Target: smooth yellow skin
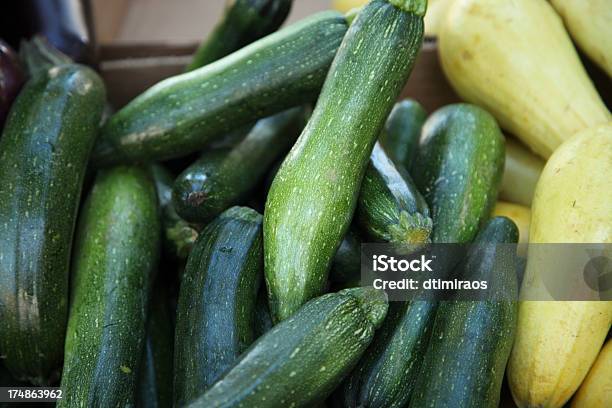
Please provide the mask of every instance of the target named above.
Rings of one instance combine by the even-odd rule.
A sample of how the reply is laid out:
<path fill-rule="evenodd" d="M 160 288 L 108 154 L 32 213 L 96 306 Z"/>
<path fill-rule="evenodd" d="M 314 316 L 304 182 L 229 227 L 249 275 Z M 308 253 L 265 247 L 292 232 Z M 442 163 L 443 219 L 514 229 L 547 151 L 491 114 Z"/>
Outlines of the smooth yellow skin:
<path fill-rule="evenodd" d="M 506 137 L 506 153 L 504 173 L 500 190 L 500 198 L 510 202 L 520 204 L 527 207 L 531 206 L 532 201 L 536 186 L 545 163 L 542 159 L 531 152 L 524 145 L 512 138 Z"/>
<path fill-rule="evenodd" d="M 469 102 L 479 105 L 493 114 L 504 129 L 518 137 L 535 152 L 544 158 L 548 158 L 559 145 L 578 131 L 609 121 L 611 116 L 586 73 L 560 18 L 546 0 L 454 0 L 447 11 L 439 33 L 439 53 L 443 69 L 450 82 L 460 96 Z"/>
<path fill-rule="evenodd" d="M 440 24 L 441 26 L 446 11 L 450 5 L 454 0 L 428 0 L 428 8 L 424 19 L 425 31 L 425 35 L 431 37 L 435 37 L 438 35 Z"/>
<path fill-rule="evenodd" d="M 612 407 L 612 340 L 608 340 L 600 352 L 596 360 L 572 401 L 571 408 Z"/>
<path fill-rule="evenodd" d="M 332 0 L 332 8 L 340 12 L 345 13 L 355 8 L 361 7 L 368 3 L 369 0 Z"/>
<path fill-rule="evenodd" d="M 578 388 L 598 354 L 612 323 L 612 301 L 567 301 L 524 301 L 520 303 L 516 339 L 507 370 L 510 387 L 516 403 L 520 408 L 549 408 L 562 407 Z M 532 208 L 532 220 L 530 230 L 530 243 L 612 243 L 612 185 L 610 177 L 612 173 L 612 122 L 605 125 L 583 131 L 566 142 L 553 154 L 544 169 L 537 186 Z M 543 261 L 529 257 L 520 296 L 539 294 L 543 289 L 537 275 Z"/>
<path fill-rule="evenodd" d="M 568 30 L 581 49 L 612 78 L 612 2 L 609 0 L 551 0 L 551 4 L 562 17 Z"/>
<path fill-rule="evenodd" d="M 529 241 L 529 231 L 531 219 L 531 210 L 527 207 L 517 204 L 502 201 L 498 201 L 493 211 L 493 216 L 504 216 L 512 220 L 518 228 L 519 232 L 519 244 L 527 244 Z"/>

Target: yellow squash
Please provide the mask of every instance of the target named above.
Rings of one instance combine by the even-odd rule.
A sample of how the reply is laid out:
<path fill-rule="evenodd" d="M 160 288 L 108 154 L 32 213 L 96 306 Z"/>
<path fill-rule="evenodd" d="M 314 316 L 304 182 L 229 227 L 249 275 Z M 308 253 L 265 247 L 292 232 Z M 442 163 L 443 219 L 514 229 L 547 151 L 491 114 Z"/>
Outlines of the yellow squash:
<path fill-rule="evenodd" d="M 439 32 L 439 53 L 445 74 L 459 95 L 468 101 L 483 107 L 493 114 L 504 129 L 518 137 L 535 152 L 547 159 L 559 145 L 578 131 L 610 120 L 610 115 L 586 73 L 560 18 L 546 0 L 454 0 L 447 11 Z"/>
<path fill-rule="evenodd" d="M 530 207 L 531 205 L 535 188 L 545 163 L 542 159 L 531 152 L 523 145 L 512 138 L 506 137 L 506 153 L 504 173 L 500 190 L 500 199 Z"/>
<path fill-rule="evenodd" d="M 604 346 L 600 352 L 596 360 L 572 401 L 571 408 L 612 407 L 612 340 L 609 340 Z"/>
<path fill-rule="evenodd" d="M 571 35 L 585 53 L 612 77 L 612 2 L 609 0 L 551 0 L 551 4 L 562 17 Z"/>
<path fill-rule="evenodd" d="M 437 36 L 438 32 L 446 11 L 450 4 L 453 0 L 428 0 L 427 12 L 424 19 L 425 31 L 425 35 L 429 37 L 433 37 Z"/>
<path fill-rule="evenodd" d="M 345 13 L 355 8 L 361 7 L 368 3 L 369 0 L 332 0 L 332 8 L 341 12 Z"/>
<path fill-rule="evenodd" d="M 600 350 L 612 322 L 612 301 L 522 301 L 520 305 L 516 338 L 508 367 L 508 378 L 513 397 L 520 408 L 548 408 L 563 407 L 582 382 Z M 612 121 L 610 123 L 583 131 L 563 144 L 551 157 L 546 165 L 538 182 L 532 207 L 532 215 L 530 231 L 530 243 L 612 243 L 612 185 L 610 177 L 612 173 Z M 531 248 L 520 296 L 531 299 L 533 293 L 540 293 L 542 286 L 539 279 L 543 262 L 552 260 L 532 257 Z"/>
<path fill-rule="evenodd" d="M 522 205 L 502 201 L 498 201 L 493 211 L 493 216 L 504 216 L 512 220 L 518 228 L 519 232 L 519 244 L 527 244 L 529 241 L 529 232 L 531 217 L 531 212 L 529 208 Z"/>

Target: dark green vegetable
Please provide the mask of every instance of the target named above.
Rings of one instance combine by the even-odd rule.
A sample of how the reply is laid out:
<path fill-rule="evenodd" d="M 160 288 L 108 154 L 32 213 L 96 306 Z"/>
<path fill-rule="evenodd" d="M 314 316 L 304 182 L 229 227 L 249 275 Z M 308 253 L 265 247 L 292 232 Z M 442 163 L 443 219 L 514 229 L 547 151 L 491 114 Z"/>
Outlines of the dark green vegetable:
<path fill-rule="evenodd" d="M 0 131 L 1 131 L 7 114 L 13 101 L 22 85 L 25 78 L 17 56 L 9 46 L 4 41 L 0 40 Z"/>
<path fill-rule="evenodd" d="M 189 257 L 181 285 L 177 313 L 175 345 L 174 397 L 176 406 L 183 406 L 198 397 L 228 369 L 255 339 L 254 326 L 256 298 L 263 275 L 262 216 L 252 209 L 244 207 L 232 207 L 215 219 L 202 231 Z"/>
<path fill-rule="evenodd" d="M 172 186 L 174 182 L 173 177 L 165 167 L 157 164 L 152 164 L 151 169 L 157 192 L 162 224 L 162 233 L 164 253 L 173 259 L 185 260 L 192 248 L 198 236 L 197 230 L 180 217 L 176 212 L 172 199 Z"/>
<path fill-rule="evenodd" d="M 393 105 L 408 77 L 422 42 L 423 18 L 426 4 L 425 0 L 409 2 L 392 1 L 396 6 L 385 0 L 373 0 L 361 11 L 353 22 L 332 65 L 311 119 L 274 179 L 266 204 L 264 228 L 266 278 L 273 320 L 279 321 L 289 317 L 303 304 L 323 291 L 332 260 L 350 224 L 372 148 Z"/>
<path fill-rule="evenodd" d="M 102 81 L 93 70 L 75 63 L 52 67 L 52 62 L 41 60 L 39 73 L 24 86 L 13 104 L 0 141 L 0 347 L 6 358 L 5 363 L 16 378 L 39 384 L 47 384 L 53 371 L 61 365 L 68 312 L 68 285 L 70 253 L 75 222 L 87 162 L 97 131 L 105 101 L 105 89 Z"/>
<path fill-rule="evenodd" d="M 149 173 L 139 168 L 118 167 L 99 173 L 80 217 L 73 263 L 73 283 L 61 386 L 65 397 L 58 402 L 58 407 L 89 406 L 111 407 L 132 405 L 134 401 L 140 363 L 145 342 L 151 284 L 157 264 L 160 242 L 160 228 L 155 187 Z"/>
<path fill-rule="evenodd" d="M 389 158 L 378 142 L 374 147 L 362 184 L 358 200 L 356 215 L 356 220 L 361 229 L 370 240 L 398 244 L 419 244 L 428 242 L 432 227 L 432 222 L 429 216 L 429 208 L 407 172 L 401 167 L 396 166 Z"/>
<path fill-rule="evenodd" d="M 386 408 L 403 407 L 408 403 L 417 378 L 426 351 L 438 302 L 418 301 L 411 302 L 391 302 L 387 317 L 378 332 L 372 344 L 349 378 L 345 382 L 339 393 L 343 402 L 343 406 L 350 407 Z"/>
<path fill-rule="evenodd" d="M 329 278 L 332 283 L 336 285 L 351 285 L 346 287 L 359 286 L 353 284 L 360 281 L 361 275 L 361 240 L 357 233 L 351 228 L 347 233 L 341 243 L 333 259 Z"/>
<path fill-rule="evenodd" d="M 440 109 L 430 116 L 424 126 L 417 155 L 412 171 L 416 183 L 429 205 L 434 223 L 432 242 L 470 242 L 476 234 L 481 223 L 488 219 L 496 200 L 504 165 L 504 138 L 494 118 L 487 112 L 477 106 L 466 104 L 453 104 Z"/>
<path fill-rule="evenodd" d="M 286 109 L 316 99 L 332 60 L 347 29 L 346 18 L 337 12 L 328 11 L 314 15 L 266 37 L 216 62 L 194 71 L 164 80 L 143 93 L 114 115 L 104 127 L 94 152 L 95 162 L 99 165 L 106 165 L 137 160 L 157 160 L 176 157 L 200 150 L 211 141 L 237 128 Z"/>
<path fill-rule="evenodd" d="M 381 144 L 389 156 L 396 165 L 401 165 L 407 170 L 411 168 L 418 147 L 421 130 L 424 123 L 427 117 L 427 113 L 417 101 L 410 99 L 405 99 L 396 103 L 386 123 L 385 129 L 379 138 Z"/>
<path fill-rule="evenodd" d="M 294 108 L 269 118 L 258 121 L 245 139 L 232 148 L 226 149 L 217 149 L 205 152 L 200 159 L 186 169 L 175 181 L 173 191 L 173 200 L 177 213 L 185 220 L 196 223 L 206 223 L 226 209 L 244 200 L 262 180 L 273 163 L 290 149 L 303 128 L 305 120 L 304 109 Z"/>
<path fill-rule="evenodd" d="M 258 338 L 268 332 L 273 326 L 272 320 L 269 309 L 268 302 L 267 291 L 265 287 L 261 287 L 258 293 L 255 309 L 255 320 L 254 327 L 255 337 Z"/>
<path fill-rule="evenodd" d="M 455 300 L 441 302 L 437 312 L 430 341 L 410 404 L 412 408 L 431 407 L 480 407 L 495 408 L 499 406 L 500 392 L 505 369 L 514 338 L 517 318 L 517 286 L 515 265 L 513 261 L 516 250 L 500 244 L 518 242 L 518 229 L 508 218 L 496 217 L 487 223 L 477 237 L 463 266 L 462 280 L 488 280 L 491 290 L 488 300 L 478 301 L 466 300 L 464 291 L 458 293 Z"/>
<path fill-rule="evenodd" d="M 234 0 L 228 3 L 221 20 L 210 35 L 195 52 L 192 62 L 187 66 L 187 71 L 193 70 L 215 61 L 239 49 L 256 40 L 277 30 L 282 24 L 288 15 L 292 5 L 292 0 Z"/>
<path fill-rule="evenodd" d="M 369 344 L 377 327 L 383 322 L 387 309 L 386 294 L 371 288 L 354 288 L 324 295 L 307 303 L 291 317 L 275 326 L 242 355 L 236 365 L 210 389 L 189 407 L 288 407 L 305 407 L 321 401 L 329 395 L 358 360 Z"/>
<path fill-rule="evenodd" d="M 173 355 L 174 333 L 168 302 L 168 292 L 162 282 L 158 281 L 153 291 L 153 297 L 150 303 L 150 310 L 146 337 L 141 364 L 139 370 L 139 380 L 137 392 L 137 406 L 145 408 L 158 408 L 171 407 L 173 402 Z"/>

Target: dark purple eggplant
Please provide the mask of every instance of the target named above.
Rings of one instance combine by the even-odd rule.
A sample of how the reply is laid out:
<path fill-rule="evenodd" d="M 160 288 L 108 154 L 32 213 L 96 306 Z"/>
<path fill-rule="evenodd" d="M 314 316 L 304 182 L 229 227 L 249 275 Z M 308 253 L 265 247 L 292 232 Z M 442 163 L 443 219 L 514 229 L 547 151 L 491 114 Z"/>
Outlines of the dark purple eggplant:
<path fill-rule="evenodd" d="M 24 75 L 15 52 L 7 45 L 4 41 L 0 40 L 0 130 L 3 128 L 4 121 L 12 103 L 24 81 Z"/>

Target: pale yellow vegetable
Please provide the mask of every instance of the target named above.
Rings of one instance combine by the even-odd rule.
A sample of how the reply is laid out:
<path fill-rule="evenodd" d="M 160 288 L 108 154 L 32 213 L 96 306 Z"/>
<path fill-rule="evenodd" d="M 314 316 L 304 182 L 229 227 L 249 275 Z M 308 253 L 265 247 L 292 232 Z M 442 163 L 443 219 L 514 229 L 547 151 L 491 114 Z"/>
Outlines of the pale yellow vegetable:
<path fill-rule="evenodd" d="M 559 145 L 578 131 L 610 120 L 610 115 L 586 73 L 560 18 L 546 0 L 454 0 L 447 11 L 439 32 L 439 53 L 444 71 L 450 82 L 461 97 L 486 109 L 494 115 L 504 129 L 518 137 L 535 152 L 547 159 Z"/>
<path fill-rule="evenodd" d="M 495 216 L 504 216 L 511 219 L 516 225 L 519 231 L 519 244 L 527 244 L 529 241 L 529 230 L 531 219 L 531 212 L 529 208 L 521 205 L 502 201 L 498 201 L 494 209 L 493 214 Z"/>
<path fill-rule="evenodd" d="M 596 360 L 572 401 L 571 408 L 612 407 L 612 340 L 609 340 L 604 346 L 600 352 Z"/>
<path fill-rule="evenodd" d="M 446 11 L 450 4 L 453 0 L 428 0 L 427 11 L 424 20 L 425 35 L 431 37 L 437 36 L 438 32 Z"/>
<path fill-rule="evenodd" d="M 562 17 L 568 30 L 581 49 L 596 63 L 612 77 L 612 1 L 608 0 L 551 0 L 551 4 Z"/>
<path fill-rule="evenodd" d="M 531 205 L 536 185 L 545 163 L 542 159 L 531 152 L 523 145 L 512 138 L 506 137 L 506 148 L 505 167 L 500 190 L 500 198 L 504 200 L 530 207 Z"/>
<path fill-rule="evenodd" d="M 605 125 L 583 131 L 563 144 L 551 157 L 546 165 L 538 182 L 532 208 L 530 235 L 531 246 L 520 296 L 527 299 L 544 298 L 546 291 L 542 282 L 543 265 L 555 260 L 532 256 L 533 243 L 612 243 L 612 185 L 610 177 L 612 173 L 612 122 Z M 520 303 L 516 338 L 508 367 L 508 380 L 515 401 L 520 408 L 549 408 L 562 407 L 577 389 L 585 377 L 604 341 L 612 322 L 612 301 L 524 301 Z"/>
<path fill-rule="evenodd" d="M 332 0 L 332 8 L 341 12 L 345 13 L 355 8 L 361 7 L 368 3 L 369 0 Z"/>

